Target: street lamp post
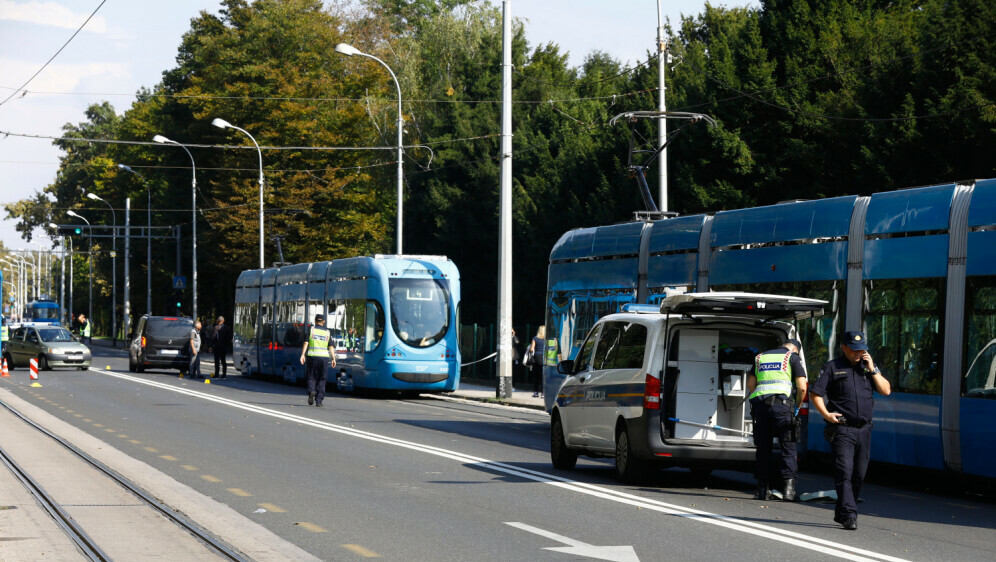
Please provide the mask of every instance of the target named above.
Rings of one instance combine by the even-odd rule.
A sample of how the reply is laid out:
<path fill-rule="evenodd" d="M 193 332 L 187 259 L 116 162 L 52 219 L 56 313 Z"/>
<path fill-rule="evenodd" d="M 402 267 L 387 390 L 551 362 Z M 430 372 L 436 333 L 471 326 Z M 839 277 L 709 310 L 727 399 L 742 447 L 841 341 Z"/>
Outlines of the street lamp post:
<path fill-rule="evenodd" d="M 93 279 L 92 256 L 92 228 L 88 220 L 71 210 L 68 210 L 67 214 L 85 221 L 88 227 L 89 236 L 88 249 L 89 277 L 89 285 L 88 312 L 87 321 L 92 322 L 93 315 L 92 312 L 92 297 Z"/>
<path fill-rule="evenodd" d="M 184 149 L 190 158 L 192 166 L 192 252 L 192 317 L 196 323 L 198 317 L 197 298 L 197 226 L 196 203 L 196 167 L 192 155 L 187 147 L 177 142 L 160 135 L 154 135 L 153 142 L 170 144 L 178 146 Z"/>
<path fill-rule="evenodd" d="M 211 124 L 222 129 L 229 128 L 236 129 L 249 137 L 256 147 L 259 159 L 259 177 L 258 181 L 259 185 L 259 266 L 261 270 L 265 267 L 264 256 L 264 181 L 262 154 L 259 145 L 251 134 L 246 130 L 231 124 L 224 120 L 219 118 L 214 118 Z"/>
<path fill-rule="evenodd" d="M 60 287 L 59 303 L 60 315 L 60 324 L 65 316 L 65 268 L 66 246 L 66 236 L 60 236 L 61 255 L 60 264 L 60 270 L 61 270 L 59 283 Z M 48 223 L 50 228 L 57 231 L 59 226 L 54 223 Z"/>
<path fill-rule="evenodd" d="M 86 194 L 89 199 L 103 202 L 108 206 L 112 213 L 112 223 L 113 227 L 112 244 L 112 305 L 111 309 L 112 329 L 112 347 L 116 347 L 117 326 L 116 323 L 116 301 L 117 297 L 116 288 L 116 237 L 117 232 L 116 225 L 116 214 L 113 207 L 105 200 L 91 192 Z"/>
<path fill-rule="evenodd" d="M 403 129 L 402 100 L 400 86 L 395 74 L 387 64 L 375 56 L 365 53 L 346 43 L 341 43 L 335 46 L 335 51 L 346 56 L 357 55 L 373 59 L 386 68 L 396 85 L 398 100 L 397 141 L 397 211 L 396 226 L 397 254 L 403 254 L 402 239 L 403 211 Z"/>
<path fill-rule="evenodd" d="M 147 231 L 147 315 L 152 316 L 151 301 L 151 210 L 151 189 L 144 176 L 123 164 L 118 164 L 118 168 L 126 171 L 138 176 L 146 187 L 148 196 L 147 223 L 148 224 Z"/>

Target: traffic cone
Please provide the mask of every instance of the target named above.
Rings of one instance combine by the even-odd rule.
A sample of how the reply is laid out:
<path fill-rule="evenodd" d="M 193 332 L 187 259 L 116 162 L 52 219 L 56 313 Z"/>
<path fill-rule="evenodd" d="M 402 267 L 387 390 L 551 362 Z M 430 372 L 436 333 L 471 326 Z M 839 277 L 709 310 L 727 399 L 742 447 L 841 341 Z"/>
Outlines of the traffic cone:
<path fill-rule="evenodd" d="M 41 387 L 40 383 L 37 382 L 39 377 L 38 374 L 38 363 L 37 358 L 30 358 L 30 379 L 32 382 L 30 386 L 33 387 Z"/>
<path fill-rule="evenodd" d="M 2 371 L 0 371 L 0 377 L 10 377 L 6 358 L 4 357 L 2 361 Z"/>

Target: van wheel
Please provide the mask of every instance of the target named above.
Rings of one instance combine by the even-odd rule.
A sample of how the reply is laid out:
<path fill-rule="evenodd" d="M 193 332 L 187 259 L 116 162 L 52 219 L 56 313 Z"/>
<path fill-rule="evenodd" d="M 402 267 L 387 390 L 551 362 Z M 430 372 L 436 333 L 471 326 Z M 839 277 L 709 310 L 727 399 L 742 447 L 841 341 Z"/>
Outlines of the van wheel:
<path fill-rule="evenodd" d="M 646 462 L 636 458 L 633 452 L 627 428 L 623 427 L 618 433 L 616 441 L 616 446 L 615 469 L 617 478 L 623 483 L 628 484 L 639 484 L 646 480 L 648 473 L 648 468 Z"/>
<path fill-rule="evenodd" d="M 553 466 L 558 469 L 570 470 L 574 468 L 578 459 L 578 455 L 568 449 L 564 435 L 562 423 L 558 415 L 554 417 L 551 427 L 551 457 Z"/>

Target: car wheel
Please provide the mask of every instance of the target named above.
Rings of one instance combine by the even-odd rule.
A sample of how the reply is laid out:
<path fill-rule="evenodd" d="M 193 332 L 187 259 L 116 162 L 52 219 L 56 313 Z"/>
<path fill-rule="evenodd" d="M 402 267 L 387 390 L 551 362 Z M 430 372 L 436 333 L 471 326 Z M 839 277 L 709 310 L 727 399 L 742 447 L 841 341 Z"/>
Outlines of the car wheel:
<path fill-rule="evenodd" d="M 575 467 L 578 457 L 577 453 L 571 451 L 568 447 L 564 436 L 563 427 L 559 415 L 554 417 L 551 426 L 551 457 L 553 466 L 558 469 L 570 470 Z"/>
<path fill-rule="evenodd" d="M 50 370 L 50 367 L 47 358 L 44 354 L 38 355 L 38 367 L 40 371 L 46 371 Z"/>
<path fill-rule="evenodd" d="M 646 462 L 636 458 L 633 451 L 627 428 L 622 427 L 617 434 L 616 445 L 615 469 L 618 480 L 626 484 L 637 484 L 641 483 L 646 479 L 648 472 Z"/>
<path fill-rule="evenodd" d="M 90 368 L 85 366 L 81 366 L 80 365 L 79 370 L 84 371 L 86 371 Z"/>
<path fill-rule="evenodd" d="M 137 359 L 135 365 L 135 372 L 140 373 L 144 372 L 145 368 L 141 361 Z"/>

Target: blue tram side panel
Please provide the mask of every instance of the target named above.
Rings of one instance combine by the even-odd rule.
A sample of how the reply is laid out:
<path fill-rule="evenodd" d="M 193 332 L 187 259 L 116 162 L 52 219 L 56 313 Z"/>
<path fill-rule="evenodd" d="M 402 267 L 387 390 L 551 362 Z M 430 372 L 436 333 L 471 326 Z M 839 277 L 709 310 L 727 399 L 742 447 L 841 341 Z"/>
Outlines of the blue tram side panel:
<path fill-rule="evenodd" d="M 242 373 L 280 378 L 291 383 L 304 381 L 306 374 L 299 360 L 305 335 L 316 314 L 323 314 L 331 331 L 337 366 L 328 379 L 342 389 L 370 389 L 395 391 L 448 392 L 459 388 L 458 312 L 460 300 L 459 270 L 448 258 L 437 256 L 389 256 L 377 255 L 242 272 L 237 283 L 233 354 Z"/>
<path fill-rule="evenodd" d="M 996 179 L 876 193 L 869 197 L 849 196 L 676 218 L 579 229 L 564 234 L 551 251 L 546 318 L 548 343 L 555 352 L 548 354 L 543 376 L 548 410 L 564 377 L 556 373 L 556 360 L 573 358 L 586 332 L 597 319 L 629 302 L 656 304 L 668 294 L 685 291 L 736 290 L 820 298 L 830 303 L 825 315 L 798 322 L 811 382 L 818 376 L 821 365 L 839 354 L 838 335 L 849 329 L 863 329 L 868 335 L 873 354 L 894 387 L 891 397 L 877 397 L 872 459 L 895 464 L 996 478 L 996 450 L 984 445 L 996 440 L 996 262 Z M 809 417 L 810 435 L 819 435 L 824 422 L 814 411 Z M 810 450 L 829 452 L 824 440 L 810 439 Z"/>

